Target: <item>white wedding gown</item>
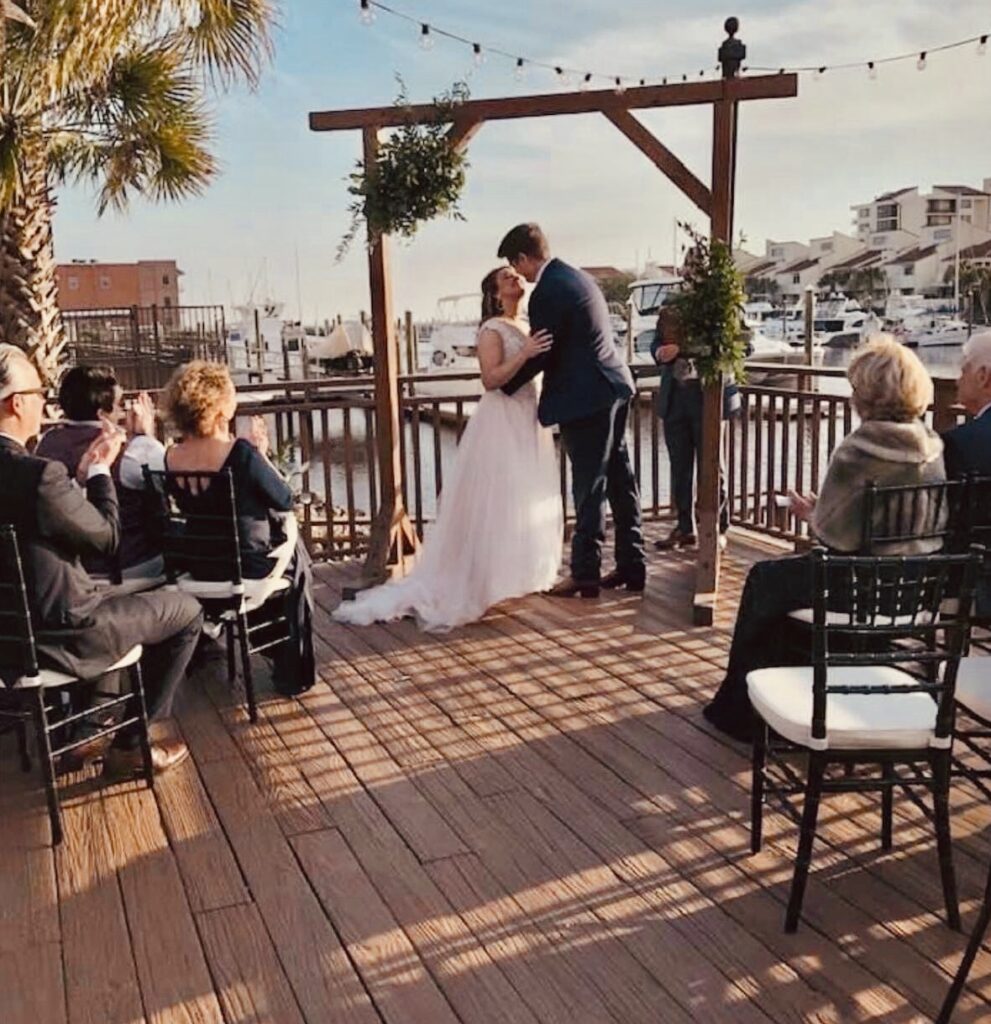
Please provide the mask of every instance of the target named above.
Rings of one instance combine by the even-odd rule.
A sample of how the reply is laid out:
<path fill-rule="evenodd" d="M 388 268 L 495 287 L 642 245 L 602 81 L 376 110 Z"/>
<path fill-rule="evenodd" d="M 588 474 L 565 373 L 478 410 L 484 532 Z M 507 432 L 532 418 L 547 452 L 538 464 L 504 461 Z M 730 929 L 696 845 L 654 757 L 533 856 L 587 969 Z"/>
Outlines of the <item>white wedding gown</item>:
<path fill-rule="evenodd" d="M 489 607 L 503 600 L 546 589 L 556 580 L 561 555 L 563 524 L 557 457 L 551 431 L 540 426 L 537 419 L 538 384 L 531 381 L 510 397 L 499 390 L 485 392 L 464 430 L 452 470 L 444 482 L 435 525 L 429 530 L 412 572 L 405 577 L 360 593 L 355 600 L 342 602 L 332 614 L 337 621 L 361 625 L 413 615 L 424 630 L 443 631 L 479 619 Z M 518 352 L 525 340 L 520 326 L 503 319 L 490 319 L 481 326 L 497 331 L 503 342 L 504 359 Z"/>

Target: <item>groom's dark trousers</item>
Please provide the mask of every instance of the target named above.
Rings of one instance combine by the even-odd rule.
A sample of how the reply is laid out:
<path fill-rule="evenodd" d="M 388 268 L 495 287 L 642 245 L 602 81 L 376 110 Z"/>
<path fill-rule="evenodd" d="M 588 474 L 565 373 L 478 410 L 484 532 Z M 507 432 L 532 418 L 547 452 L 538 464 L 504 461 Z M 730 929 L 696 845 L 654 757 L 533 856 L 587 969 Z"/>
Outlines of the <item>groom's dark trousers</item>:
<path fill-rule="evenodd" d="M 574 580 L 591 582 L 599 579 L 606 528 L 605 503 L 607 499 L 612 510 L 616 541 L 616 567 L 621 572 L 635 575 L 643 572 L 644 556 L 638 491 L 626 441 L 626 432 L 630 403 L 630 399 L 619 399 L 609 407 L 588 417 L 560 424 L 560 435 L 572 466 L 572 491 L 576 517 L 571 554 L 571 573 Z"/>
<path fill-rule="evenodd" d="M 579 582 L 599 581 L 605 530 L 605 500 L 609 501 L 614 517 L 617 569 L 634 580 L 642 578 L 645 570 L 639 494 L 625 439 L 630 402 L 635 393 L 634 381 L 615 341 L 603 292 L 587 274 L 554 258 L 544 266 L 528 304 L 531 330 L 549 330 L 554 339 L 550 351 L 531 360 L 501 389 L 510 395 L 539 372 L 544 375 L 537 417 L 543 426 L 559 425 L 562 440 L 572 465 L 574 506 L 578 517 L 572 543 L 572 577 Z"/>

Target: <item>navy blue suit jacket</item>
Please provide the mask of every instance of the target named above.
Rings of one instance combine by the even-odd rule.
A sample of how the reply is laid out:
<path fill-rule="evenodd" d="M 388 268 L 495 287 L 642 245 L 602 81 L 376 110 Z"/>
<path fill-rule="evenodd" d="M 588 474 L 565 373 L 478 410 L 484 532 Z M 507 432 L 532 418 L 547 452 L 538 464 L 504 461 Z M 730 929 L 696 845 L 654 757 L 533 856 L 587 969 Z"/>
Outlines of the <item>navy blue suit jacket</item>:
<path fill-rule="evenodd" d="M 987 409 L 982 415 L 954 428 L 943 435 L 944 446 L 944 458 L 947 474 L 951 478 L 973 473 L 981 475 L 991 475 L 991 409 Z"/>
<path fill-rule="evenodd" d="M 530 360 L 501 390 L 510 395 L 541 371 L 545 374 L 537 417 L 544 426 L 581 419 L 606 409 L 618 400 L 631 398 L 635 390 L 632 376 L 616 343 L 603 293 L 591 276 L 553 258 L 544 268 L 529 303 L 529 318 L 532 331 L 547 329 L 553 336 L 552 348 L 545 354 Z"/>

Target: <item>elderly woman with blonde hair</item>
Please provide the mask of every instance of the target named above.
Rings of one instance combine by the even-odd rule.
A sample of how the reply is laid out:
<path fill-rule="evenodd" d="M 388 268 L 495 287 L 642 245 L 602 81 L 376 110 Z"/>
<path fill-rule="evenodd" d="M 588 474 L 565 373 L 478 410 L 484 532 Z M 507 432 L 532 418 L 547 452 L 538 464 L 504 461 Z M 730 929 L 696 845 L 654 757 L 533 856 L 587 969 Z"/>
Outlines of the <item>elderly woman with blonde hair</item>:
<path fill-rule="evenodd" d="M 281 540 L 276 514 L 292 511 L 295 502 L 291 488 L 268 459 L 268 434 L 260 417 L 252 418 L 250 437 L 234 437 L 231 430 L 237 407 L 237 395 L 226 365 L 195 360 L 176 369 L 163 391 L 164 415 L 182 439 L 165 452 L 165 469 L 176 473 L 229 472 L 232 481 L 236 506 L 241 564 L 245 578 L 263 578 L 273 569 L 269 553 Z M 301 541 L 288 572 L 292 586 L 283 593 L 290 638 L 268 648 L 273 662 L 273 680 L 280 693 L 291 695 L 310 688 L 316 679 L 312 639 L 312 592 L 310 559 Z M 204 488 L 180 486 L 177 481 L 171 492 L 187 517 L 223 515 L 229 500 L 214 481 Z M 254 643 L 261 644 L 269 635 L 268 631 L 252 637 Z"/>
<path fill-rule="evenodd" d="M 823 546 L 840 553 L 854 553 L 861 547 L 865 491 L 871 481 L 881 486 L 939 483 L 946 479 L 941 438 L 920 419 L 933 399 L 933 383 L 917 356 L 889 336 L 882 334 L 856 352 L 848 369 L 854 410 L 861 422 L 834 450 L 819 497 L 790 494 L 793 514 L 808 521 L 813 534 Z M 780 628 L 787 613 L 812 604 L 811 559 L 804 555 L 756 563 L 749 572 L 741 599 L 726 675 L 712 702 L 703 710 L 709 723 L 736 739 L 750 740 L 754 723 L 745 680 L 750 671 L 780 664 Z M 907 540 L 885 546 L 876 553 L 890 555 L 926 554 L 938 549 L 939 541 L 912 538 L 913 523 L 928 522 L 933 516 L 919 503 L 908 503 L 913 520 L 903 525 Z"/>

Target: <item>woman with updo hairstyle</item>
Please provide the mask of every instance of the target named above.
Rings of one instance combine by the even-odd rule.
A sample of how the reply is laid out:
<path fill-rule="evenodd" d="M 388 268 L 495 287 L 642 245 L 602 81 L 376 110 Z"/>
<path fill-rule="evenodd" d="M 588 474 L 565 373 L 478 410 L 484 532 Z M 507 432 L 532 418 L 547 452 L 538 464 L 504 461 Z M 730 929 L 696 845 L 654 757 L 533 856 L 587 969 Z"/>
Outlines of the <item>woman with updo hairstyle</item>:
<path fill-rule="evenodd" d="M 242 569 L 245 578 L 263 578 L 272 570 L 270 551 L 280 543 L 279 524 L 272 513 L 292 512 L 294 505 L 293 491 L 268 459 L 269 440 L 263 417 L 252 417 L 249 437 L 234 437 L 231 430 L 237 407 L 237 394 L 226 365 L 198 360 L 181 366 L 173 373 L 163 393 L 163 414 L 182 439 L 166 451 L 165 470 L 177 473 L 230 472 L 234 492 Z M 291 636 L 286 642 L 270 648 L 274 682 L 281 693 L 294 694 L 310 688 L 315 680 L 311 627 L 312 618 L 311 569 L 309 556 L 300 540 L 287 576 L 291 578 L 291 588 L 278 594 L 273 600 L 286 599 Z M 204 489 L 182 486 L 177 479 L 171 491 L 183 513 L 191 517 L 223 514 L 226 497 L 215 490 L 219 482 L 212 482 Z"/>

